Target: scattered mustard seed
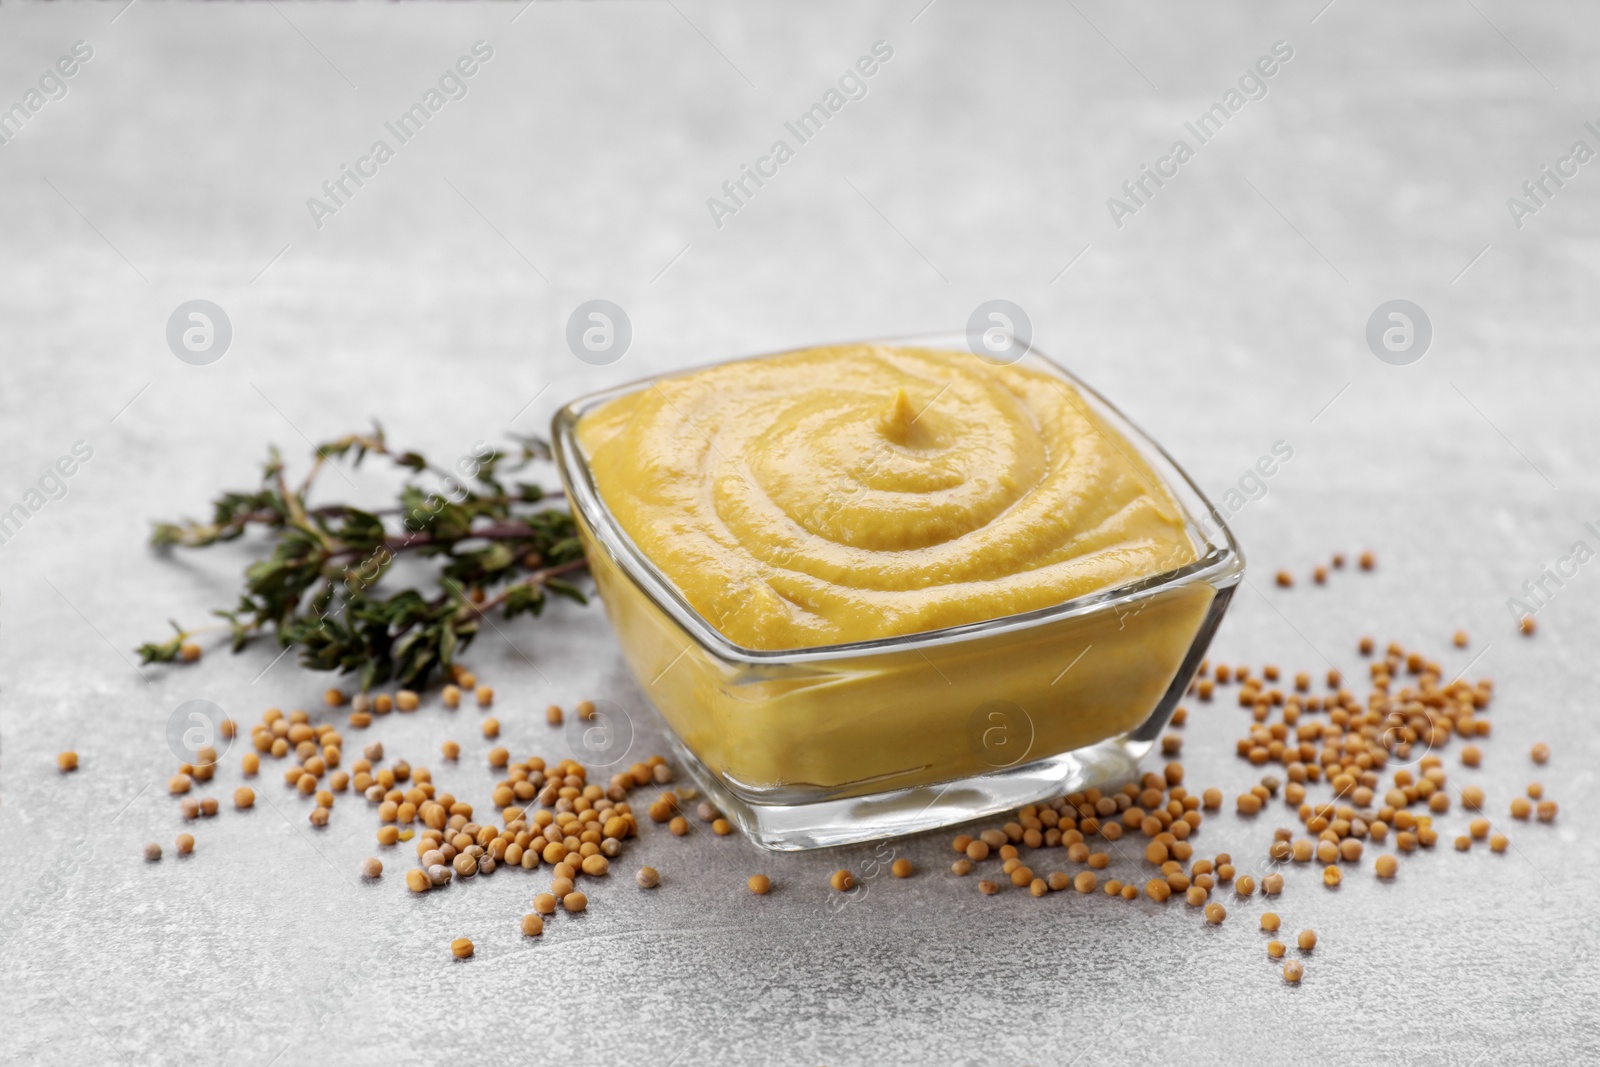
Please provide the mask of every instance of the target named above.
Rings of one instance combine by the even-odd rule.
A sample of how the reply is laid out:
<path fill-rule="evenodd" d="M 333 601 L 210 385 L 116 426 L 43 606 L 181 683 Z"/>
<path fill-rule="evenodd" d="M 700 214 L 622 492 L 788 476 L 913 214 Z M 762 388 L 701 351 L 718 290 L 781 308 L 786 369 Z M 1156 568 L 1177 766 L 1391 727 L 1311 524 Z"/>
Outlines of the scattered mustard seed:
<path fill-rule="evenodd" d="M 538 914 L 530 913 L 522 917 L 520 925 L 521 933 L 525 936 L 541 936 L 544 928 L 544 921 Z"/>
<path fill-rule="evenodd" d="M 1226 910 L 1222 904 L 1213 902 L 1206 905 L 1204 912 L 1206 920 L 1210 925 L 1220 925 L 1226 918 Z"/>
<path fill-rule="evenodd" d="M 1391 854 L 1384 854 L 1379 856 L 1375 862 L 1375 874 L 1382 879 L 1391 879 L 1395 877 L 1398 867 L 1397 858 Z"/>
<path fill-rule="evenodd" d="M 143 853 L 145 860 L 151 862 L 159 861 L 162 857 L 162 850 L 160 845 L 154 842 L 150 842 L 144 846 Z"/>
<path fill-rule="evenodd" d="M 76 752 L 68 750 L 59 753 L 56 760 L 58 768 L 61 772 L 69 772 L 74 771 L 78 768 L 79 762 L 79 758 Z"/>
<path fill-rule="evenodd" d="M 1283 966 L 1283 976 L 1286 982 L 1296 984 L 1300 982 L 1304 973 L 1304 967 L 1299 961 L 1291 960 Z"/>
<path fill-rule="evenodd" d="M 757 874 L 749 877 L 747 884 L 749 889 L 753 894 L 760 895 L 765 895 L 771 890 L 771 881 L 769 877 L 763 874 Z"/>
<path fill-rule="evenodd" d="M 855 888 L 857 881 L 853 873 L 846 869 L 840 869 L 831 876 L 830 883 L 835 890 L 845 892 Z"/>
<path fill-rule="evenodd" d="M 894 861 L 891 867 L 891 873 L 898 878 L 909 878 L 913 872 L 913 865 L 908 859 L 900 858 Z"/>
<path fill-rule="evenodd" d="M 1542 741 L 1533 745 L 1530 751 L 1530 755 L 1534 763 L 1542 765 L 1548 762 L 1551 754 L 1551 750 L 1549 746 Z"/>
<path fill-rule="evenodd" d="M 473 942 L 466 938 L 459 938 L 451 941 L 450 948 L 453 956 L 458 959 L 465 959 L 473 956 L 475 949 Z"/>
<path fill-rule="evenodd" d="M 375 857 L 368 857 L 361 862 L 360 869 L 362 876 L 369 879 L 375 879 L 380 877 L 382 873 L 383 867 L 381 860 Z"/>
<path fill-rule="evenodd" d="M 1297 942 L 1298 948 L 1302 951 L 1308 952 L 1314 950 L 1317 943 L 1317 934 L 1312 930 L 1307 929 L 1299 932 L 1297 936 Z"/>
<path fill-rule="evenodd" d="M 1276 940 L 1270 940 L 1267 945 L 1267 951 L 1270 958 L 1279 959 L 1285 955 L 1286 951 L 1286 946 L 1283 942 Z"/>
<path fill-rule="evenodd" d="M 1278 915 L 1272 912 L 1263 912 L 1260 918 L 1260 927 L 1263 931 L 1270 932 L 1276 932 L 1280 927 L 1281 921 Z"/>
<path fill-rule="evenodd" d="M 186 855 L 193 852 L 195 845 L 195 840 L 193 836 L 187 833 L 177 834 L 176 843 L 177 852 L 181 855 Z"/>

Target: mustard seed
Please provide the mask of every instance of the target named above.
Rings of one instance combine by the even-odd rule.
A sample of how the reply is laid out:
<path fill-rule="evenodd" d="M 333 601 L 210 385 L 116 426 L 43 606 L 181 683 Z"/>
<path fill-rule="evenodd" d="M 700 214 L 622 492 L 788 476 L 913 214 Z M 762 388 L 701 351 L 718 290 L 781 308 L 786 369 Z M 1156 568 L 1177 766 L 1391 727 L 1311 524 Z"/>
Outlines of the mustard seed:
<path fill-rule="evenodd" d="M 59 753 L 56 760 L 59 771 L 64 773 L 75 771 L 79 765 L 79 758 L 76 752 L 68 750 Z"/>
<path fill-rule="evenodd" d="M 459 938 L 451 941 L 450 948 L 453 956 L 458 959 L 465 959 L 473 956 L 475 949 L 473 942 L 466 938 Z"/>
<path fill-rule="evenodd" d="M 1304 973 L 1304 966 L 1298 961 L 1291 960 L 1286 963 L 1283 968 L 1283 976 L 1286 982 L 1296 984 L 1300 982 Z"/>
<path fill-rule="evenodd" d="M 748 888 L 753 894 L 760 895 L 765 895 L 770 891 L 771 885 L 771 881 L 769 877 L 763 874 L 757 874 L 749 877 L 747 881 Z"/>
<path fill-rule="evenodd" d="M 160 845 L 151 841 L 145 845 L 143 850 L 144 860 L 151 862 L 159 861 L 162 857 L 162 850 Z"/>
<path fill-rule="evenodd" d="M 1461 754 L 1461 760 L 1464 765 L 1470 767 L 1477 767 L 1481 765 L 1482 755 L 1481 751 L 1478 746 L 1469 744 L 1462 749 Z"/>
<path fill-rule="evenodd" d="M 557 906 L 557 899 L 553 893 L 540 893 L 533 898 L 532 905 L 536 913 L 543 915 L 553 915 Z"/>
<path fill-rule="evenodd" d="M 538 914 L 530 913 L 523 916 L 520 922 L 520 930 L 523 936 L 542 936 L 544 926 L 543 920 Z"/>
<path fill-rule="evenodd" d="M 484 738 L 494 738 L 498 737 L 500 730 L 500 724 L 497 718 L 491 716 L 483 720 L 481 728 Z"/>
<path fill-rule="evenodd" d="M 1307 952 L 1312 951 L 1315 947 L 1317 943 L 1317 934 L 1313 931 L 1308 929 L 1300 931 L 1297 937 L 1297 943 L 1299 950 Z"/>
<path fill-rule="evenodd" d="M 835 890 L 845 892 L 855 888 L 857 881 L 853 873 L 846 869 L 840 869 L 831 876 L 830 883 Z"/>
<path fill-rule="evenodd" d="M 1336 866 L 1330 865 L 1324 868 L 1323 875 L 1324 885 L 1328 887 L 1337 887 L 1342 881 L 1342 871 Z"/>
<path fill-rule="evenodd" d="M 732 828 L 731 823 L 726 819 L 722 818 L 713 819 L 712 825 L 712 829 L 714 833 L 720 836 L 725 836 L 732 833 Z"/>
<path fill-rule="evenodd" d="M 1558 804 L 1552 800 L 1540 800 L 1536 806 L 1536 815 L 1539 821 L 1546 822 L 1554 821 L 1558 813 Z"/>
<path fill-rule="evenodd" d="M 891 873 L 898 878 L 906 878 L 910 877 L 914 869 L 912 863 L 908 859 L 900 858 L 895 860 L 891 866 Z"/>
<path fill-rule="evenodd" d="M 1384 854 L 1379 856 L 1375 862 L 1375 874 L 1382 879 L 1392 879 L 1396 875 L 1398 867 L 1397 858 L 1391 854 Z"/>
<path fill-rule="evenodd" d="M 195 840 L 193 836 L 186 833 L 178 835 L 176 839 L 176 846 L 177 852 L 181 855 L 186 855 L 193 852 L 195 845 Z"/>
<path fill-rule="evenodd" d="M 983 880 L 978 883 L 978 890 L 985 895 L 994 895 L 1000 891 L 1000 886 L 995 882 L 988 880 Z"/>
<path fill-rule="evenodd" d="M 476 701 L 480 707 L 488 707 L 493 703 L 494 697 L 494 692 L 493 688 L 487 685 L 480 685 L 475 688 L 474 693 Z"/>
<path fill-rule="evenodd" d="M 1521 618 L 1519 625 L 1519 632 L 1525 636 L 1532 636 L 1536 630 L 1536 623 L 1534 617 L 1530 615 L 1526 615 Z"/>
<path fill-rule="evenodd" d="M 562 907 L 569 913 L 578 913 L 585 910 L 588 902 L 585 893 L 574 891 L 566 894 L 562 899 Z"/>
<path fill-rule="evenodd" d="M 1271 896 L 1276 896 L 1280 894 L 1284 885 L 1284 879 L 1282 875 L 1277 873 L 1272 873 L 1264 877 L 1262 881 L 1262 890 L 1264 895 Z M 1337 871 L 1337 867 L 1332 869 Z"/>
<path fill-rule="evenodd" d="M 1458 835 L 1454 842 L 1456 850 L 1461 851 L 1466 851 L 1471 848 L 1472 838 L 1466 835 Z"/>
<path fill-rule="evenodd" d="M 1504 835 L 1499 833 L 1495 833 L 1490 837 L 1489 846 L 1492 852 L 1499 853 L 1505 852 L 1509 844 L 1508 838 Z"/>
<path fill-rule="evenodd" d="M 1542 765 L 1548 762 L 1551 754 L 1551 750 L 1549 746 L 1542 741 L 1533 745 L 1530 751 L 1530 755 L 1534 763 Z"/>
<path fill-rule="evenodd" d="M 952 873 L 958 876 L 964 876 L 971 873 L 973 866 L 972 862 L 968 859 L 962 858 L 953 862 L 951 868 Z"/>
<path fill-rule="evenodd" d="M 1207 922 L 1212 925 L 1220 925 L 1226 918 L 1226 910 L 1222 904 L 1213 902 L 1206 905 L 1204 912 Z"/>
<path fill-rule="evenodd" d="M 1286 946 L 1283 942 L 1276 940 L 1270 940 L 1267 945 L 1267 951 L 1270 958 L 1279 959 L 1285 955 L 1286 951 Z"/>
<path fill-rule="evenodd" d="M 1073 880 L 1073 886 L 1076 891 L 1082 894 L 1087 894 L 1093 892 L 1099 882 L 1096 876 L 1092 871 L 1082 871 L 1077 874 Z"/>
<path fill-rule="evenodd" d="M 255 799 L 255 792 L 249 787 L 240 787 L 235 790 L 233 799 L 236 809 L 245 810 L 253 807 Z"/>

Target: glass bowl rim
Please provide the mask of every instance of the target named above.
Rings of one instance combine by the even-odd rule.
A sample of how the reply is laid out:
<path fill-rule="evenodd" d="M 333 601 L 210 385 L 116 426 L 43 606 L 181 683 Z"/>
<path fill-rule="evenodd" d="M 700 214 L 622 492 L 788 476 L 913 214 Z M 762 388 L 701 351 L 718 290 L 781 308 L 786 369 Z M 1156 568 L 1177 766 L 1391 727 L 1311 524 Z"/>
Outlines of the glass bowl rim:
<path fill-rule="evenodd" d="M 1097 391 L 1030 343 L 1021 359 L 1033 359 L 1077 389 L 1141 454 L 1176 497 L 1185 515 L 1185 530 L 1207 550 L 1188 564 L 1029 611 L 927 631 L 836 644 L 787 649 L 751 649 L 731 642 L 691 605 L 668 577 L 638 548 L 614 518 L 593 481 L 589 465 L 576 441 L 576 427 L 583 415 L 606 402 L 650 387 L 658 382 L 685 377 L 720 365 L 774 357 L 816 347 L 851 344 L 915 347 L 967 352 L 966 334 L 948 332 L 818 343 L 732 357 L 649 376 L 580 396 L 562 406 L 553 416 L 551 440 L 556 462 L 574 512 L 613 555 L 625 576 L 706 651 L 725 661 L 753 666 L 807 663 L 918 650 L 1037 627 L 1070 618 L 1111 611 L 1176 587 L 1202 582 L 1220 590 L 1237 584 L 1245 569 L 1244 555 L 1229 526 L 1202 490 L 1166 450 Z M 1193 504 L 1214 524 L 1214 535 L 1200 528 Z"/>

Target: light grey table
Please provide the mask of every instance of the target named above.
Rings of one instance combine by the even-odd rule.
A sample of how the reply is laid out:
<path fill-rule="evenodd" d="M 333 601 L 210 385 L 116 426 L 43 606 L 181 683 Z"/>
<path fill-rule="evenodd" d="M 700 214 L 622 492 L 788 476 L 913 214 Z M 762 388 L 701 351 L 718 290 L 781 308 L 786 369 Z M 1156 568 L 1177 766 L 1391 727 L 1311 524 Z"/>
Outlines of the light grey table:
<path fill-rule="evenodd" d="M 1505 603 L 1596 521 L 1596 165 L 1585 165 L 1518 227 L 1506 202 L 1581 139 L 1598 148 L 1593 9 L 1484 0 L 1408 3 L 982 5 L 910 0 L 885 6 L 58 4 L 0 9 L 0 106 L 10 107 L 81 40 L 93 53 L 0 152 L 0 508 L 10 508 L 78 440 L 94 453 L 0 550 L 0 818 L 9 871 L 0 881 L 0 1060 L 23 1063 L 379 1063 L 458 1058 L 609 1063 L 1580 1062 L 1597 1056 L 1595 942 L 1595 565 L 1584 566 L 1541 609 L 1536 640 L 1516 636 Z M 1354 872 L 1336 894 L 1299 873 L 1276 910 L 1323 936 L 1302 986 L 1286 989 L 1262 952 L 1250 905 L 1214 931 L 1183 907 L 1011 892 L 990 900 L 947 874 L 947 834 L 893 843 L 922 870 L 836 908 L 825 874 L 874 854 L 770 856 L 739 840 L 648 834 L 584 915 L 526 943 L 515 926 L 540 878 L 511 870 L 423 898 L 354 877 L 375 825 L 359 801 L 342 800 L 325 832 L 265 774 L 256 810 L 200 823 L 196 854 L 177 861 L 166 721 L 182 700 L 208 698 L 252 722 L 267 705 L 314 707 L 327 681 L 262 648 L 188 669 L 136 668 L 133 646 L 232 599 L 244 546 L 163 560 L 143 548 L 150 519 L 202 513 L 217 489 L 250 484 L 269 441 L 300 463 L 308 444 L 381 418 L 395 440 L 451 457 L 509 430 L 539 433 L 564 399 L 657 370 L 818 340 L 960 328 L 978 302 L 998 296 L 1027 308 L 1039 343 L 1124 406 L 1219 497 L 1279 440 L 1295 455 L 1232 520 L 1255 567 L 1215 647 L 1228 660 L 1356 671 L 1359 633 L 1416 644 L 1499 685 L 1481 781 L 1495 819 L 1530 778 L 1533 740 L 1557 749 L 1539 776 L 1563 807 L 1556 826 L 1511 824 L 1514 852 L 1418 857 L 1391 886 Z M 596 607 L 488 635 L 469 659 L 494 686 L 511 748 L 563 755 L 538 710 L 600 694 L 633 709 L 641 754 L 662 742 Z M 465 795 L 490 785 L 473 716 L 431 708 L 370 731 Z M 1294 56 L 1119 227 L 1106 201 L 1160 157 L 1279 40 Z M 1238 791 L 1258 776 L 1231 754 L 1244 714 L 1227 702 L 1195 710 L 1185 752 L 1192 782 Z M 635 335 L 624 359 L 593 368 L 567 352 L 566 317 L 592 297 L 626 307 Z M 1424 307 L 1434 336 L 1421 362 L 1391 367 L 1368 351 L 1368 315 L 1397 297 Z M 167 350 L 167 317 L 192 298 L 224 307 L 234 335 L 220 362 L 191 367 Z M 802 146 L 784 131 L 880 40 L 894 50 L 866 88 Z M 403 145 L 385 130 L 481 40 L 493 56 Z M 1263 576 L 1369 546 L 1380 570 L 1280 593 Z M 783 137 L 796 152 L 719 227 L 706 202 Z M 1259 857 L 1281 813 L 1248 824 L 1226 814 L 1202 828 L 1203 849 Z M 316 227 L 307 203 L 345 164 L 377 170 Z M 626 873 L 642 862 L 664 871 L 659 891 L 636 892 Z M 463 934 L 478 942 L 474 961 L 452 964 L 445 942 Z M 447 734 L 466 747 L 458 770 L 433 758 Z M 373 495 L 381 479 L 364 471 L 333 490 Z M 758 868 L 778 883 L 767 899 L 742 888 Z M 58 776 L 52 757 L 70 746 L 83 769 Z M 139 859 L 147 839 L 169 845 L 160 865 Z M 394 158 L 361 164 L 381 137 Z"/>

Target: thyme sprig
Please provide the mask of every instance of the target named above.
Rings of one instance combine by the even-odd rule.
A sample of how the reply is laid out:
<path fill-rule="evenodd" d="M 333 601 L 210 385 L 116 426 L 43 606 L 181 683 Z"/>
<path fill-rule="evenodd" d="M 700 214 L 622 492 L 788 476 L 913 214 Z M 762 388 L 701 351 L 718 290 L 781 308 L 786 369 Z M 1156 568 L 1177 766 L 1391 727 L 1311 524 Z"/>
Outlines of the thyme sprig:
<path fill-rule="evenodd" d="M 346 435 L 319 447 L 305 477 L 292 488 L 281 455 L 272 447 L 255 490 L 223 492 L 214 502 L 210 521 L 156 522 L 150 541 L 157 549 L 198 548 L 239 539 L 255 528 L 268 534 L 270 549 L 244 569 L 245 585 L 236 608 L 214 610 L 222 624 L 190 630 L 173 621 L 174 637 L 138 647 L 143 663 L 177 661 L 191 638 L 208 630 L 226 630 L 235 653 L 269 633 L 283 647 L 296 647 L 304 667 L 357 674 L 362 690 L 391 681 L 417 689 L 448 668 L 477 635 L 484 619 L 496 610 L 506 618 L 540 613 L 552 595 L 587 600 L 572 578 L 587 566 L 570 513 L 555 505 L 562 497 L 516 475 L 551 456 L 547 445 L 537 438 L 519 437 L 504 451 L 479 442 L 453 468 L 436 465 L 418 452 L 391 449 L 381 425 L 368 432 Z M 309 504 L 308 497 L 327 463 L 342 460 L 354 468 L 375 454 L 405 472 L 392 505 L 369 510 L 346 503 Z M 434 588 L 390 590 L 383 582 L 396 561 L 408 555 L 436 564 Z"/>

